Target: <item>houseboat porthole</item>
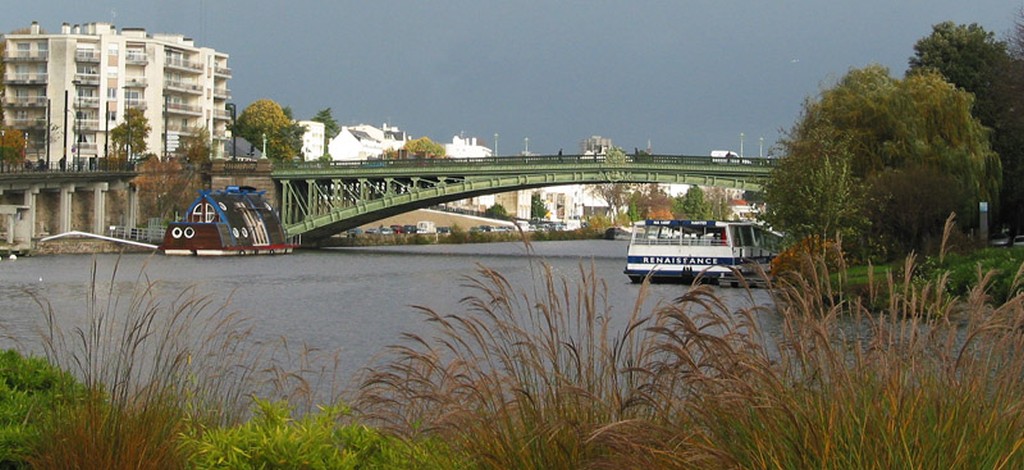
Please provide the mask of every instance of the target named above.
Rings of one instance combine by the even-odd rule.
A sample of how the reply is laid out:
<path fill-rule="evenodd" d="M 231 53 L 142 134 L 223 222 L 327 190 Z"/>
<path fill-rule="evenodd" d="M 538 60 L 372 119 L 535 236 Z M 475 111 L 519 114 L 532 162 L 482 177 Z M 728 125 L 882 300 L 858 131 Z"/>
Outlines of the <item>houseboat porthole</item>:
<path fill-rule="evenodd" d="M 218 202 L 218 206 L 219 206 L 221 210 L 226 211 L 227 211 L 227 206 L 222 202 Z"/>
<path fill-rule="evenodd" d="M 193 238 L 195 234 L 195 231 L 193 227 L 186 227 L 183 232 L 184 236 L 189 239 Z"/>
<path fill-rule="evenodd" d="M 173 227 L 171 232 L 172 236 L 172 237 L 176 239 L 181 238 L 182 235 L 182 231 L 180 227 Z"/>
<path fill-rule="evenodd" d="M 241 229 L 241 233 L 243 238 L 248 238 L 248 232 L 247 228 L 244 227 Z"/>
<path fill-rule="evenodd" d="M 239 236 L 239 232 L 237 227 L 233 228 L 232 229 L 232 233 L 235 239 L 236 237 L 236 240 Z"/>

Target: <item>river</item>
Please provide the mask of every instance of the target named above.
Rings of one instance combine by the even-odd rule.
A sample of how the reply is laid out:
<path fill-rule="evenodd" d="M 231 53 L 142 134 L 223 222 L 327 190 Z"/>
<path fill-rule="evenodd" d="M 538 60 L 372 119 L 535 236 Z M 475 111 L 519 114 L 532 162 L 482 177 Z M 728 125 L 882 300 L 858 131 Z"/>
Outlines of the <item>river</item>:
<path fill-rule="evenodd" d="M 230 300 L 228 308 L 250 318 L 257 338 L 283 338 L 293 345 L 305 344 L 323 351 L 338 351 L 340 374 L 349 376 L 370 363 L 385 346 L 399 342 L 401 332 L 426 333 L 431 329 L 412 305 L 426 306 L 440 312 L 466 312 L 459 300 L 475 292 L 465 286 L 465 276 L 472 276 L 480 265 L 499 271 L 519 290 L 530 293 L 541 284 L 541 263 L 549 264 L 557 275 L 576 281 L 581 264 L 588 269 L 592 262 L 597 275 L 607 283 L 608 297 L 615 320 L 626 321 L 641 289 L 622 274 L 627 242 L 602 240 L 534 242 L 529 249 L 521 243 L 399 246 L 301 251 L 285 256 L 214 258 L 178 257 L 145 254 L 40 256 L 0 261 L 0 327 L 6 335 L 0 346 L 40 352 L 39 333 L 43 315 L 32 294 L 50 303 L 65 330 L 84 323 L 94 264 L 102 289 L 112 286 L 123 304 L 130 295 L 140 272 L 158 284 L 157 296 L 165 304 L 187 287 L 195 285 L 197 294 L 208 295 L 216 306 Z M 720 295 L 736 308 L 768 302 L 768 293 L 754 290 L 752 300 L 743 289 L 721 288 Z M 669 301 L 683 294 L 688 287 L 675 284 L 652 285 L 646 306 Z"/>

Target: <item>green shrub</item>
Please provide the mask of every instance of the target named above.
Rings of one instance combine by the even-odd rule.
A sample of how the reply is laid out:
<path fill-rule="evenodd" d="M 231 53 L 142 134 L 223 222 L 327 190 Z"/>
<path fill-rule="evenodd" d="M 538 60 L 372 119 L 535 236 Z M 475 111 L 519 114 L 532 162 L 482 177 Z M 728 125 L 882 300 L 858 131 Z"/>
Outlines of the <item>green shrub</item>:
<path fill-rule="evenodd" d="M 371 468 L 388 469 L 415 468 L 452 468 L 453 460 L 447 459 L 443 446 L 408 447 L 401 441 L 384 435 L 370 428 L 358 424 L 340 425 L 337 420 L 348 412 L 342 407 L 327 407 L 297 419 L 291 418 L 291 409 L 286 402 L 273 402 L 257 399 L 255 403 L 254 418 L 238 426 L 207 429 L 196 428 L 181 439 L 183 448 L 191 457 L 191 465 L 196 468 L 294 468 L 327 469 Z M 442 457 L 435 466 L 430 464 L 438 456 Z"/>
<path fill-rule="evenodd" d="M 0 351 L 0 468 L 25 468 L 25 459 L 36 445 L 41 434 L 40 428 L 42 420 L 47 412 L 62 402 L 68 393 L 73 393 L 76 388 L 74 379 L 62 371 L 51 366 L 43 358 L 24 357 L 14 350 Z"/>
<path fill-rule="evenodd" d="M 987 282 L 987 292 L 993 303 L 1002 303 L 1024 291 L 1021 281 L 1021 270 L 1024 266 L 1024 249 L 988 248 L 964 254 L 951 254 L 944 257 L 941 261 L 936 257 L 927 258 L 918 269 L 917 278 L 925 280 L 933 280 L 947 274 L 946 289 L 947 294 L 963 297 L 970 294 L 971 290 L 977 285 L 983 276 L 992 276 Z"/>

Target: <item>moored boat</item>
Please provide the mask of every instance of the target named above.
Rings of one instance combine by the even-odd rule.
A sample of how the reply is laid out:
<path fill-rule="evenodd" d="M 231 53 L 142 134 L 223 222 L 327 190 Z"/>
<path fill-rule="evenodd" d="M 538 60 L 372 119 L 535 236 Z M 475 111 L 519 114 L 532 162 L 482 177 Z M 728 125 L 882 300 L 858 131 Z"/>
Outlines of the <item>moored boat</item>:
<path fill-rule="evenodd" d="M 186 255 L 209 256 L 270 254 L 290 253 L 295 246 L 288 242 L 278 216 L 264 196 L 264 192 L 250 187 L 230 186 L 223 190 L 201 190 L 197 199 L 189 206 L 184 220 L 171 223 L 166 230 L 163 242 L 158 248 L 168 255 Z"/>
<path fill-rule="evenodd" d="M 771 260 L 778 254 L 780 236 L 753 222 L 740 222 L 689 220 L 644 220 L 635 222 L 627 254 L 626 275 L 634 282 L 639 282 L 649 275 L 652 280 L 677 280 L 689 282 L 699 276 L 714 282 L 733 279 L 736 271 L 747 276 L 761 270 L 769 272 Z"/>

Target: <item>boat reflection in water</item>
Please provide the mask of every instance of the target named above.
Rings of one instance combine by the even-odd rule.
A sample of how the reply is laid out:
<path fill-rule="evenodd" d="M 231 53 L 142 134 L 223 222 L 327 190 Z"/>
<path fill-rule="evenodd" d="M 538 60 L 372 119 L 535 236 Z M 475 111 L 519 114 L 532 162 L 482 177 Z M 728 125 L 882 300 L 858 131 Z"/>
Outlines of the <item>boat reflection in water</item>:
<path fill-rule="evenodd" d="M 726 283 L 736 283 L 735 270 L 749 278 L 760 269 L 769 272 L 771 261 L 778 253 L 781 236 L 755 223 L 693 220 L 643 220 L 635 223 L 627 253 L 627 262 L 625 273 L 633 282 L 639 282 L 649 275 L 652 280 L 675 280 L 691 282 L 698 276 L 713 282 Z"/>
<path fill-rule="evenodd" d="M 279 217 L 264 196 L 264 192 L 251 187 L 230 186 L 223 190 L 201 190 L 197 199 L 189 206 L 184 220 L 169 225 L 159 249 L 168 255 L 189 255 L 208 256 L 274 254 L 290 253 L 294 247 L 286 238 Z"/>

